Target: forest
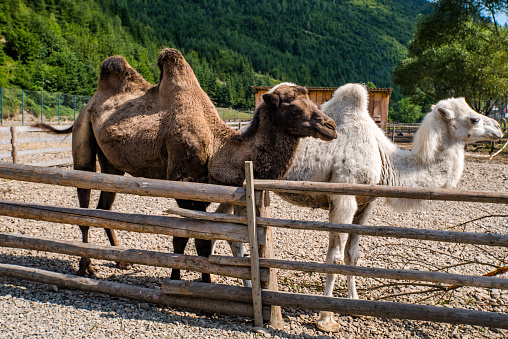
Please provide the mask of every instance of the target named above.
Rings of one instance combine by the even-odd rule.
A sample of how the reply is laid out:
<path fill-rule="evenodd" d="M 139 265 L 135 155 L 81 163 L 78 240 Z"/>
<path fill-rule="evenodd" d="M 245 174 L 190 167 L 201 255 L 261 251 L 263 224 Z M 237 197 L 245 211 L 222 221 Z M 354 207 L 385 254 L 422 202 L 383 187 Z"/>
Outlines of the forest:
<path fill-rule="evenodd" d="M 379 87 L 393 87 L 391 72 L 394 66 L 407 55 L 407 45 L 413 34 L 418 15 L 432 11 L 425 0 L 261 0 L 195 0 L 189 1 L 157 0 L 0 0 L 0 86 L 93 96 L 101 63 L 106 57 L 117 54 L 121 55 L 150 82 L 157 83 L 159 73 L 155 58 L 162 47 L 173 47 L 179 49 L 193 68 L 201 85 L 216 105 L 228 107 L 254 107 L 253 85 L 272 85 L 282 81 L 289 81 L 308 86 L 339 86 L 347 82 L 370 82 Z M 395 87 L 394 99 L 401 99 Z"/>

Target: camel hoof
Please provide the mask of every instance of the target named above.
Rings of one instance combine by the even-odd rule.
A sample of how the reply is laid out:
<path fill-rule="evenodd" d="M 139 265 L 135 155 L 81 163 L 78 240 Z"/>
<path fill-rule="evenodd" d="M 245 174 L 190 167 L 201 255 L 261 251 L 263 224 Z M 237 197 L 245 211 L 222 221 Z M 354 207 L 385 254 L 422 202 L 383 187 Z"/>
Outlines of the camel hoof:
<path fill-rule="evenodd" d="M 170 280 L 181 280 L 180 272 L 179 270 L 177 271 L 173 269 L 170 276 Z"/>
<path fill-rule="evenodd" d="M 203 274 L 202 277 L 201 281 L 205 283 L 216 283 L 217 279 L 215 276 L 208 274 Z"/>
<path fill-rule="evenodd" d="M 83 267 L 79 269 L 76 273 L 76 275 L 81 276 L 86 276 L 87 273 L 85 267 L 84 269 Z"/>
<path fill-rule="evenodd" d="M 118 262 L 117 261 L 116 266 L 118 269 L 127 270 L 132 268 L 132 264 L 124 262 Z"/>
<path fill-rule="evenodd" d="M 337 323 L 332 319 L 327 319 L 323 320 L 318 320 L 317 323 L 317 327 L 320 331 L 327 332 L 339 332 L 341 325 Z"/>

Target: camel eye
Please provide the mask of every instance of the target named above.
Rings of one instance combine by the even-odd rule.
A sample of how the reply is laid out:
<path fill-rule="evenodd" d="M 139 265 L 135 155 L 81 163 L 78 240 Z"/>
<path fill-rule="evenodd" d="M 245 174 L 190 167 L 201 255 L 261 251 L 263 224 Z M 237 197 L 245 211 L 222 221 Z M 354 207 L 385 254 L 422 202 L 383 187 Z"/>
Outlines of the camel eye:
<path fill-rule="evenodd" d="M 295 116 L 300 115 L 301 113 L 301 109 L 299 107 L 295 106 L 291 106 L 290 109 L 290 113 Z"/>
<path fill-rule="evenodd" d="M 480 120 L 481 119 L 475 118 L 471 118 L 470 120 L 473 125 L 476 125 Z"/>

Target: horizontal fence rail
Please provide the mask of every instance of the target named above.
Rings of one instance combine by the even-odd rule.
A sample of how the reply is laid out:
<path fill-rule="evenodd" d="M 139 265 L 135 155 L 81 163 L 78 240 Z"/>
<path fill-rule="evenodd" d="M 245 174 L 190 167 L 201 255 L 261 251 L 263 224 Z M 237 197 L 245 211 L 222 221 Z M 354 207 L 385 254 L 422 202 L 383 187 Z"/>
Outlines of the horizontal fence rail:
<path fill-rule="evenodd" d="M 84 226 L 92 226 L 102 228 L 108 228 L 133 232 L 159 234 L 182 237 L 243 242 L 249 242 L 247 227 L 237 224 L 197 221 L 193 219 L 129 213 L 123 213 L 106 210 L 75 208 L 57 207 L 45 205 L 0 200 L 0 215 L 51 222 L 66 223 Z M 265 232 L 262 227 L 258 231 L 259 242 L 264 245 Z"/>
<path fill-rule="evenodd" d="M 416 187 L 383 186 L 373 185 L 314 182 L 275 180 L 262 180 L 256 179 L 254 183 L 257 190 L 266 190 L 279 192 L 296 193 L 300 194 L 307 193 L 339 194 L 344 195 L 397 198 L 429 200 L 439 200 L 473 202 L 479 202 L 503 204 L 508 204 L 508 192 L 483 191 L 474 191 L 450 189 L 436 189 Z"/>
<path fill-rule="evenodd" d="M 279 219 L 256 217 L 256 221 L 258 225 L 263 226 L 319 231 L 346 233 L 370 236 L 376 236 L 436 241 L 471 244 L 508 247 L 508 235 L 488 233 L 482 233 L 447 231 L 420 229 L 415 229 L 399 227 L 383 226 L 369 226 L 353 224 L 342 224 L 325 222 L 309 221 L 304 221 L 288 219 Z M 165 212 L 198 219 L 247 224 L 247 219 L 244 217 L 225 214 L 194 211 L 177 208 L 171 208 Z"/>
<path fill-rule="evenodd" d="M 159 197 L 214 202 L 229 204 L 246 204 L 245 188 L 194 183 L 130 177 L 107 174 L 56 168 L 47 168 L 35 166 L 6 163 L 0 162 L 0 177 L 7 179 L 74 187 L 88 189 L 92 189 L 143 196 Z M 260 199 L 257 194 L 256 201 Z"/>
<path fill-rule="evenodd" d="M 42 283 L 56 285 L 64 288 L 81 290 L 98 293 L 135 300 L 174 307 L 178 307 L 196 309 L 214 313 L 215 312 L 253 318 L 254 314 L 252 303 L 233 302 L 228 300 L 214 300 L 211 303 L 209 298 L 170 296 L 163 294 L 161 290 L 134 286 L 116 282 L 80 277 L 72 275 L 53 272 L 39 269 L 7 264 L 0 264 L 0 275 L 20 279 L 35 281 Z M 270 308 L 264 308 L 263 319 L 270 319 Z"/>
<path fill-rule="evenodd" d="M 264 304 L 303 309 L 319 310 L 335 312 L 343 314 L 360 315 L 389 318 L 406 319 L 476 325 L 498 328 L 508 329 L 508 315 L 491 312 L 487 312 L 421 305 L 416 305 L 394 302 L 386 302 L 329 297 L 267 290 L 262 290 L 262 298 Z M 216 300 L 233 300 L 247 302 L 252 302 L 252 295 L 249 288 L 225 285 L 175 281 L 164 279 L 162 287 L 163 293 L 182 296 L 189 295 L 218 298 Z"/>
<path fill-rule="evenodd" d="M 241 279 L 250 279 L 250 267 L 237 267 L 211 263 L 207 258 L 203 257 L 178 254 L 135 249 L 124 249 L 115 247 L 57 240 L 39 237 L 34 237 L 23 235 L 12 235 L 4 233 L 0 233 L 0 246 L 6 247 L 49 252 L 107 260 L 160 267 L 164 267 L 180 269 L 189 269 L 207 273 L 221 275 Z M 266 269 L 262 269 L 260 275 L 262 282 L 268 282 L 268 273 Z"/>
<path fill-rule="evenodd" d="M 260 259 L 260 267 L 267 268 L 274 268 L 288 270 L 307 272 L 332 274 L 355 275 L 366 277 L 400 280 L 406 280 L 423 281 L 448 284 L 458 286 L 468 286 L 508 290 L 508 279 L 479 276 L 473 276 L 456 274 L 437 272 L 428 272 L 411 270 L 393 269 L 385 269 L 344 265 L 315 263 L 293 261 L 272 259 Z M 249 258 L 234 258 L 226 256 L 219 256 L 215 255 L 208 258 L 211 263 L 244 267 L 250 266 Z"/>

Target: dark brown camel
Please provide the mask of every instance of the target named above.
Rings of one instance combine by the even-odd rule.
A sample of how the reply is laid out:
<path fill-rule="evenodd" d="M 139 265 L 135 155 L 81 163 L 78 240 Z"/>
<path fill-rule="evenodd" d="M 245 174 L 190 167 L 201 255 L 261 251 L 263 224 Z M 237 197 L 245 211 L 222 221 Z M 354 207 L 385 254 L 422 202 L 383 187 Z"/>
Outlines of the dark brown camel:
<path fill-rule="evenodd" d="M 38 125 L 57 133 L 73 133 L 72 143 L 74 170 L 96 171 L 96 156 L 99 160 L 101 172 L 122 175 L 126 173 L 139 177 L 232 185 L 241 185 L 244 179 L 244 160 L 253 160 L 256 178 L 276 179 L 282 178 L 290 166 L 297 149 L 299 138 L 309 136 L 332 141 L 337 135 L 334 121 L 323 114 L 309 98 L 304 87 L 284 83 L 262 97 L 264 101 L 255 112 L 250 128 L 242 134 L 229 128 L 219 117 L 213 104 L 200 86 L 192 70 L 179 51 L 165 48 L 159 55 L 160 81 L 158 85 L 151 85 L 129 65 L 123 57 L 113 56 L 103 62 L 99 77 L 97 91 L 82 111 L 72 127 L 66 130 L 59 130 L 44 124 Z M 101 192 L 97 209 L 110 209 L 115 199 L 115 193 Z M 196 248 L 199 256 L 209 256 L 211 252 L 211 240 L 196 239 Z M 195 201 L 177 200 L 179 207 L 204 211 L 209 203 Z M 77 275 L 96 275 L 89 258 L 81 258 Z M 79 206 L 86 209 L 89 205 L 90 189 L 78 189 Z M 174 253 L 184 253 L 188 238 L 173 237 Z M 118 246 L 114 231 L 105 229 L 112 246 Z M 88 242 L 88 227 L 81 227 L 84 243 Z M 172 269 L 171 279 L 180 279 L 180 270 Z M 210 274 L 203 274 L 203 281 L 210 282 Z"/>

